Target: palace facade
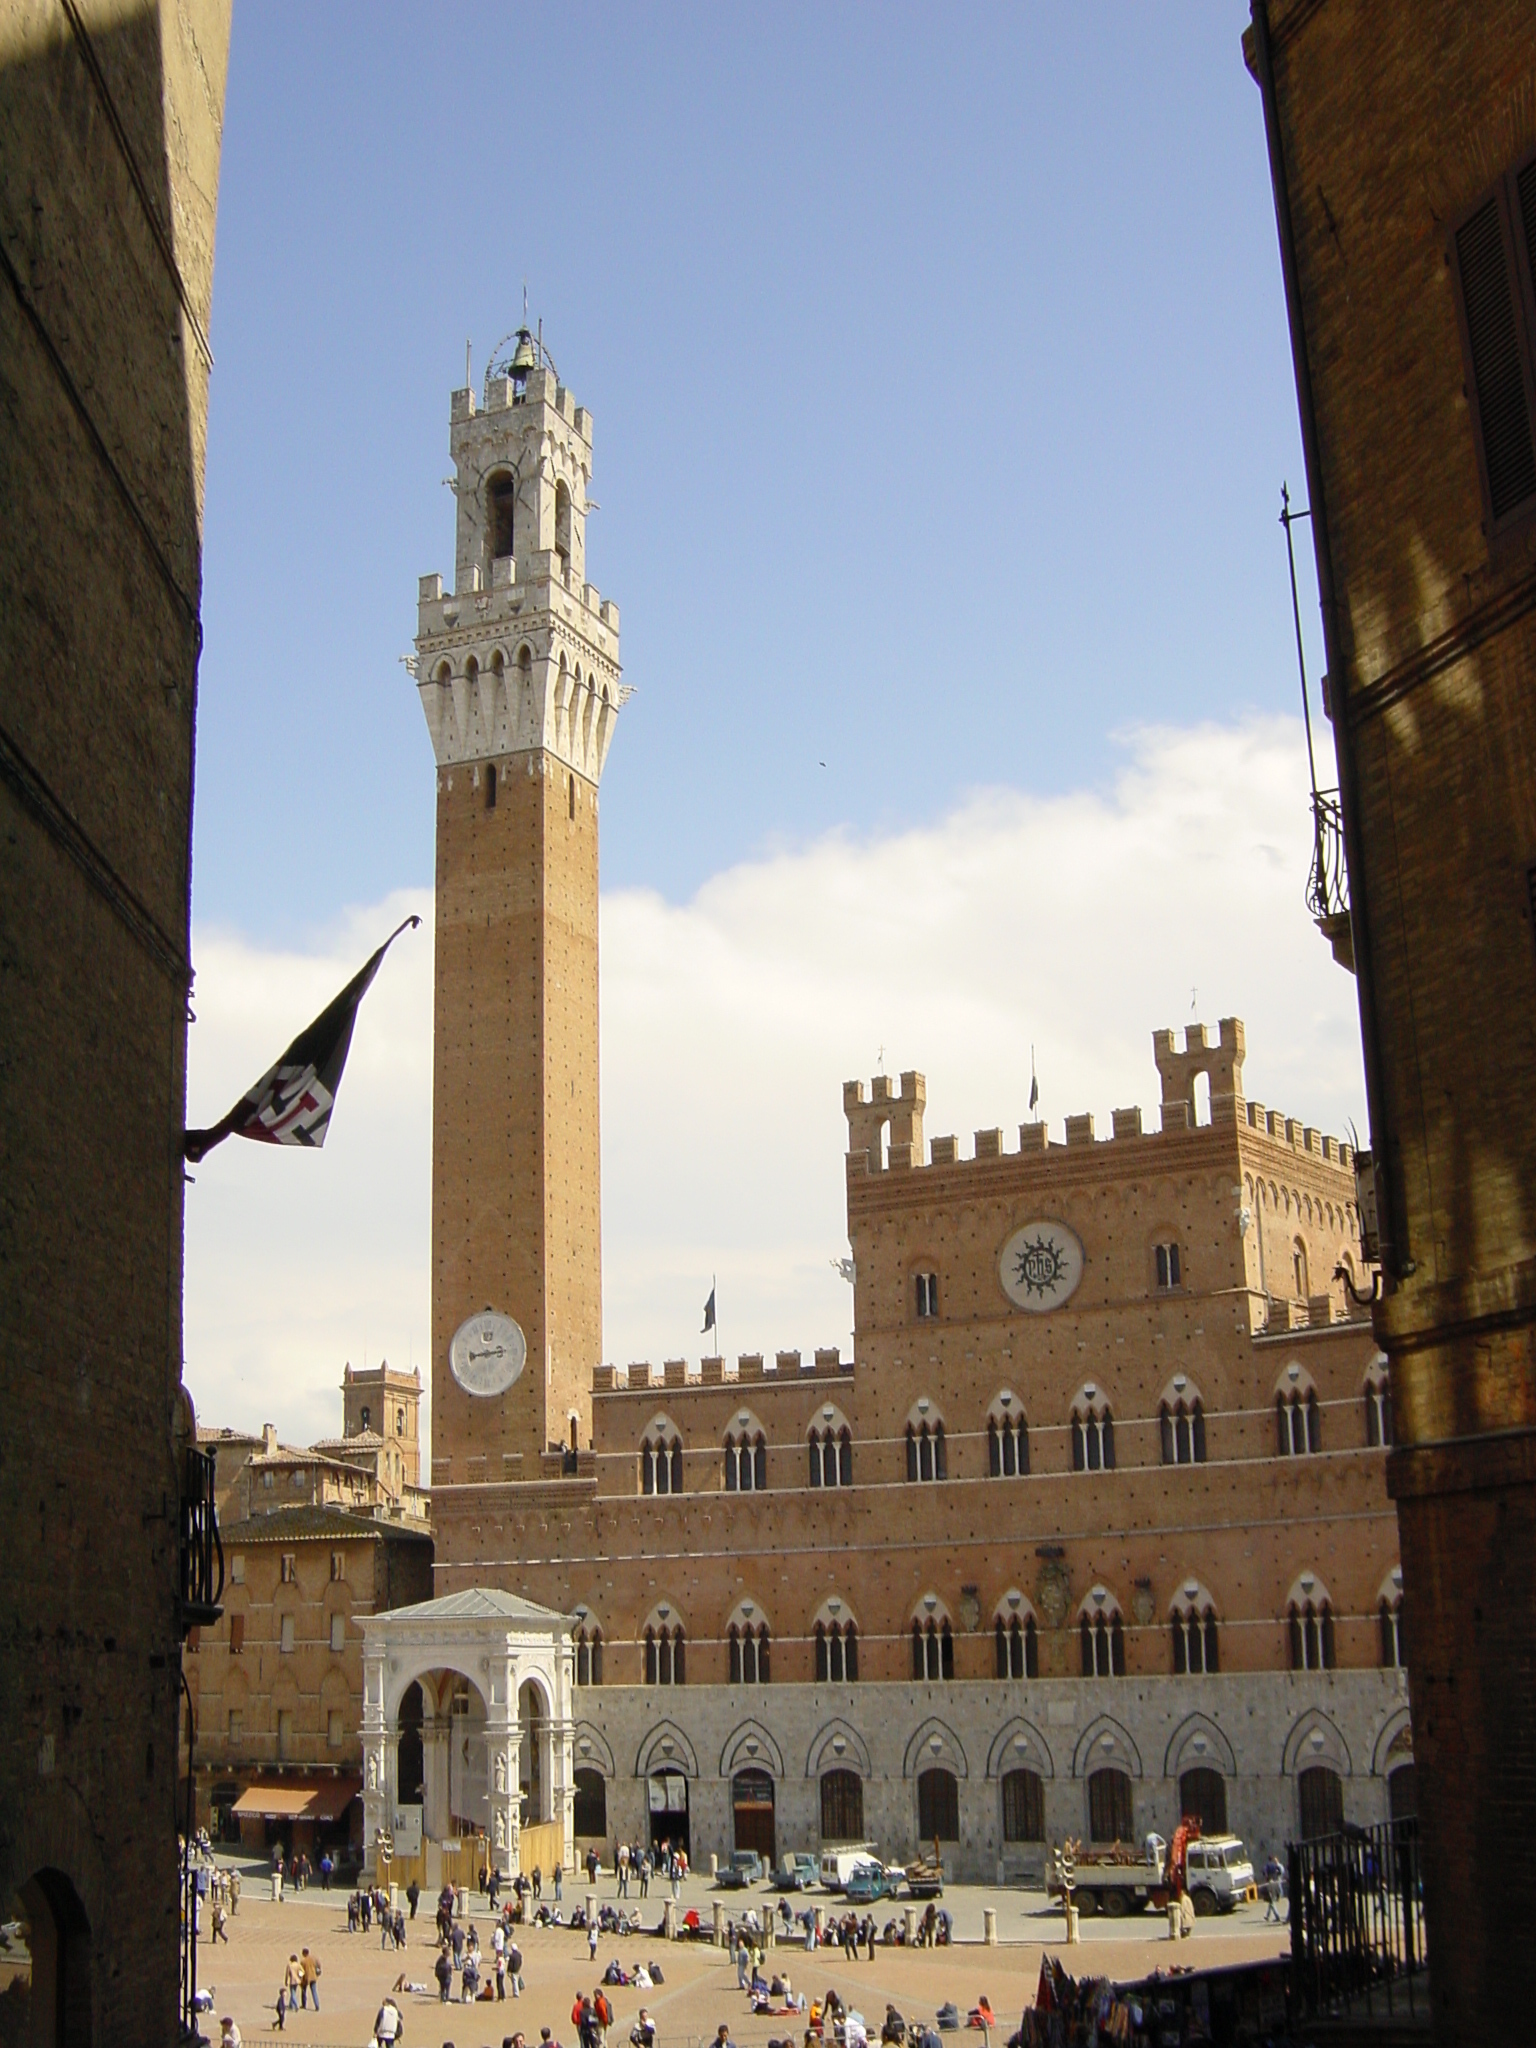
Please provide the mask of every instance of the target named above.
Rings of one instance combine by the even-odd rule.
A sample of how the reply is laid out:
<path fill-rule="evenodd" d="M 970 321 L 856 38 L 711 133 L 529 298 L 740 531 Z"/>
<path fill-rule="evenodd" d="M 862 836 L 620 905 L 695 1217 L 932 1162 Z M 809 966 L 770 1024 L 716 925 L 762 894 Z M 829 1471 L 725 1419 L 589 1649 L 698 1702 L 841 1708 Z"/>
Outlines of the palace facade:
<path fill-rule="evenodd" d="M 1038 1872 L 1050 1839 L 1170 1833 L 1182 1810 L 1242 1830 L 1254 1848 L 1409 1806 L 1413 1797 L 1395 1520 L 1383 1484 L 1392 1408 L 1384 1363 L 1351 1290 L 1365 1285 L 1350 1147 L 1244 1097 L 1242 1023 L 1155 1034 L 1158 1127 L 1125 1108 L 1102 1139 L 1088 1115 L 1046 1125 L 925 1139 L 922 1075 L 844 1088 L 855 1350 L 594 1368 L 601 1353 L 596 942 L 598 785 L 620 709 L 617 609 L 584 578 L 592 426 L 525 333 L 476 393 L 453 395 L 458 589 L 422 580 L 416 674 L 438 763 L 431 1483 L 438 1601 L 370 1623 L 364 1730 L 370 1825 L 435 1839 L 478 1829 L 516 1854 L 520 1826 L 560 1826 L 567 1846 L 616 1837 L 686 1840 L 694 1857 L 872 1839 L 891 1857 L 937 1838 L 962 1875 Z M 564 1647 L 560 1684 L 519 1662 L 547 1622 Z M 505 1614 L 496 1652 L 465 1659 L 454 1633 Z"/>

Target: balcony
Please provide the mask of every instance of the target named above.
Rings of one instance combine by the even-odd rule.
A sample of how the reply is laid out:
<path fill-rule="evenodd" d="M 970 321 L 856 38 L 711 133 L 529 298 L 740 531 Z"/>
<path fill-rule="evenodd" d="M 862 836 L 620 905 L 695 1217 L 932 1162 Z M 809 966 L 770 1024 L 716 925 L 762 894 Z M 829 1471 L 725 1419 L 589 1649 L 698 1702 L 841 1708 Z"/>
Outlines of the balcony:
<path fill-rule="evenodd" d="M 210 1627 L 221 1618 L 224 1564 L 215 1505 L 215 1457 L 190 1447 L 185 1450 L 179 1518 L 179 1625 L 183 1640 L 192 1627 Z"/>
<path fill-rule="evenodd" d="M 1319 930 L 1328 941 L 1337 962 L 1351 972 L 1355 969 L 1349 906 L 1348 881 L 1339 790 L 1313 791 L 1314 849 L 1307 890 L 1307 906 Z"/>

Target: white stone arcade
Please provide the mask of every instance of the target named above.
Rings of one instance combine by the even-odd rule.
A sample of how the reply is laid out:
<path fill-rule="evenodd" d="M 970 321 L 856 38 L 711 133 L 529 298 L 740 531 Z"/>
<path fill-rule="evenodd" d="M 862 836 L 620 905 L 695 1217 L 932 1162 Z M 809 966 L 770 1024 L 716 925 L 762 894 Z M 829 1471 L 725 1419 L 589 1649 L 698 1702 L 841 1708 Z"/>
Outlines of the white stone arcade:
<path fill-rule="evenodd" d="M 508 1876 L 519 1871 L 522 1826 L 558 1827 L 560 1863 L 572 1869 L 574 1802 L 571 1705 L 574 1677 L 570 1618 L 499 1590 L 478 1588 L 361 1619 L 365 1639 L 363 1725 L 365 1852 L 370 1862 L 379 1829 L 397 1831 L 401 1818 L 400 1756 L 402 1703 L 417 1685 L 421 1695 L 422 1834 L 425 1842 L 442 1842 L 470 1828 L 484 1831 L 496 1864 Z"/>

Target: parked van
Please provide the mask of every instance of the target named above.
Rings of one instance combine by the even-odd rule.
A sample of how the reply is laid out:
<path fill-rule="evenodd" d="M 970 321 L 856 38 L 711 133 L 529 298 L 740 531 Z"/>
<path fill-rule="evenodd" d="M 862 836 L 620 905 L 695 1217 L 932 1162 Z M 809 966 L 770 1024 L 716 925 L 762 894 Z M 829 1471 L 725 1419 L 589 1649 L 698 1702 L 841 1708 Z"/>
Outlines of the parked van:
<path fill-rule="evenodd" d="M 873 1844 L 866 1843 L 824 1850 L 821 1859 L 821 1881 L 826 1889 L 836 1892 L 844 1891 L 854 1870 L 862 1865 L 873 1864 L 880 1868 L 880 1859 Z"/>

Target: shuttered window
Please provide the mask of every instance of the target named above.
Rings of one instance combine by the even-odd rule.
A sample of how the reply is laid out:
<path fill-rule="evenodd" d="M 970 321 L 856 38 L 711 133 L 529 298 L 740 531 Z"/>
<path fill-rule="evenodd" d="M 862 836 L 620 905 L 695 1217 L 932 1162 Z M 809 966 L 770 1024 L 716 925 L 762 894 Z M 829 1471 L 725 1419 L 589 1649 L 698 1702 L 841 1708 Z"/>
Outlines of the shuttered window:
<path fill-rule="evenodd" d="M 1459 291 L 1468 382 L 1491 534 L 1536 509 L 1536 301 L 1531 284 L 1536 272 L 1536 157 L 1505 178 L 1464 220 L 1453 237 L 1454 270 Z"/>

